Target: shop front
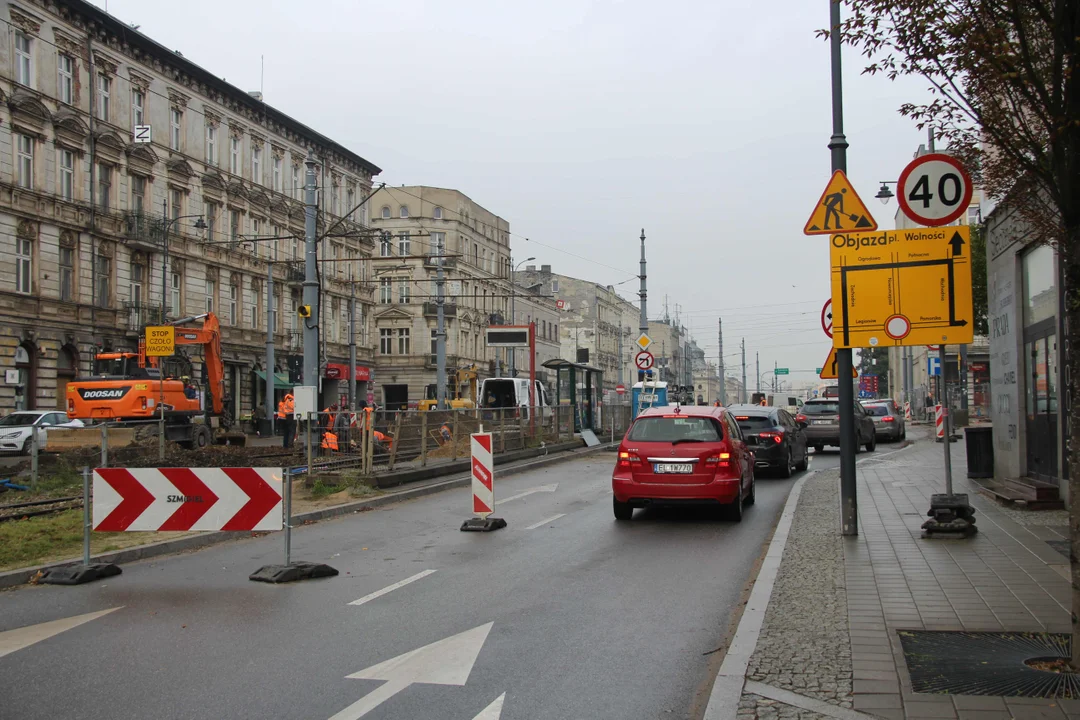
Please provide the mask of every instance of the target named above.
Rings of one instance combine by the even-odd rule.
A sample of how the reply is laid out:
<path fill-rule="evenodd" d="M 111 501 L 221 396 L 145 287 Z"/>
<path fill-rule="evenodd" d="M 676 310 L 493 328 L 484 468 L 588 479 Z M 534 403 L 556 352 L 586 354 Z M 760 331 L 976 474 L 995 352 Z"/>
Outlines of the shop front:
<path fill-rule="evenodd" d="M 325 405 L 335 403 L 342 407 L 349 407 L 349 382 L 351 377 L 349 364 L 331 362 L 326 365 L 321 399 Z M 354 369 L 356 382 L 356 404 L 357 408 L 366 406 L 371 385 L 373 372 L 371 367 L 357 364 Z"/>

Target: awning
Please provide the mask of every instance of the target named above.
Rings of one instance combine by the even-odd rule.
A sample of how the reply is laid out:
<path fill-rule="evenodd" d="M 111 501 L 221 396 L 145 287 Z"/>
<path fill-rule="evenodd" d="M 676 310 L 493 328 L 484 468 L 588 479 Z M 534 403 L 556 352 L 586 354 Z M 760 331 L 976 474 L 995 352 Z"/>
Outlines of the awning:
<path fill-rule="evenodd" d="M 274 386 L 275 390 L 290 390 L 293 388 L 293 384 L 289 382 L 289 377 L 288 373 L 274 373 Z M 255 375 L 260 379 L 264 381 L 266 380 L 266 375 L 264 371 L 258 370 L 254 370 Z"/>

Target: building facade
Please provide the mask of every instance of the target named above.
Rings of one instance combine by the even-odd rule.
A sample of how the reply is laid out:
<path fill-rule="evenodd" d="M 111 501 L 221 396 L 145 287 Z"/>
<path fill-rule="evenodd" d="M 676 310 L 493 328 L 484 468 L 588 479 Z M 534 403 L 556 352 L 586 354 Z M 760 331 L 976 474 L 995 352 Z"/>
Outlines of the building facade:
<path fill-rule="evenodd" d="M 276 371 L 288 369 L 290 353 L 300 353 L 299 305 L 304 227 L 302 188 L 307 156 L 312 153 L 319 179 L 321 255 L 344 261 L 322 269 L 321 348 L 327 394 L 348 374 L 350 276 L 361 279 L 374 243 L 365 233 L 366 207 L 356 208 L 380 168 L 263 102 L 262 98 L 227 83 L 90 4 L 76 0 L 0 2 L 3 77 L 0 86 L 0 362 L 8 371 L 0 388 L 0 412 L 22 407 L 63 408 L 66 382 L 90 370 L 93 356 L 101 350 L 136 350 L 145 325 L 213 311 L 221 319 L 229 410 L 241 416 L 262 402 L 268 310 L 275 309 Z M 372 295 L 361 290 L 356 297 L 361 382 L 369 378 L 372 355 L 367 327 Z M 267 303 L 267 277 L 272 268 L 276 291 Z M 198 349 L 189 358 L 199 376 Z"/>

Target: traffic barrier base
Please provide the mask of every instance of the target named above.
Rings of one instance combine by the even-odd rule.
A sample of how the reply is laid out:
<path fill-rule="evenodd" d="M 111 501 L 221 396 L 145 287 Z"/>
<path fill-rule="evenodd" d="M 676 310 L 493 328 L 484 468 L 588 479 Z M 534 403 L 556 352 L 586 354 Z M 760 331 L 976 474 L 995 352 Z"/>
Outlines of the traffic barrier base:
<path fill-rule="evenodd" d="M 122 574 L 121 568 L 115 564 L 107 563 L 96 563 L 87 565 L 71 565 L 47 570 L 37 582 L 41 584 L 68 585 L 78 585 Z"/>
<path fill-rule="evenodd" d="M 336 569 L 325 564 L 319 563 L 298 562 L 286 565 L 270 565 L 264 566 L 250 575 L 248 580 L 276 584 L 292 582 L 303 580 L 337 576 L 339 573 Z"/>
<path fill-rule="evenodd" d="M 462 525 L 460 529 L 464 532 L 489 532 L 507 527 L 507 523 L 505 519 L 492 517 L 476 517 L 466 520 Z"/>

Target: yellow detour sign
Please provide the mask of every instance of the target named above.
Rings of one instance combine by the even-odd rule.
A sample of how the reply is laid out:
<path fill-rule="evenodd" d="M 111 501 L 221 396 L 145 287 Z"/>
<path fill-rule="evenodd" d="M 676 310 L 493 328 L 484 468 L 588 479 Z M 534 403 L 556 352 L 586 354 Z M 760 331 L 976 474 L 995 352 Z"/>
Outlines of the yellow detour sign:
<path fill-rule="evenodd" d="M 843 171 L 836 169 L 804 228 L 805 235 L 831 234 L 839 232 L 871 231 L 877 228 L 876 222 L 853 188 Z"/>
<path fill-rule="evenodd" d="M 174 341 L 175 339 L 173 326 L 148 326 L 145 331 L 145 351 L 147 356 L 167 357 L 174 354 Z"/>
<path fill-rule="evenodd" d="M 838 379 L 838 369 L 836 349 L 832 347 L 822 367 L 821 373 L 819 375 L 820 379 Z M 858 377 L 858 374 L 853 365 L 851 374 L 852 378 Z"/>
<path fill-rule="evenodd" d="M 860 233 L 836 234 L 830 238 L 830 256 L 834 330 L 833 339 L 835 348 L 971 343 L 973 338 L 973 306 L 969 230 L 967 226 Z"/>

